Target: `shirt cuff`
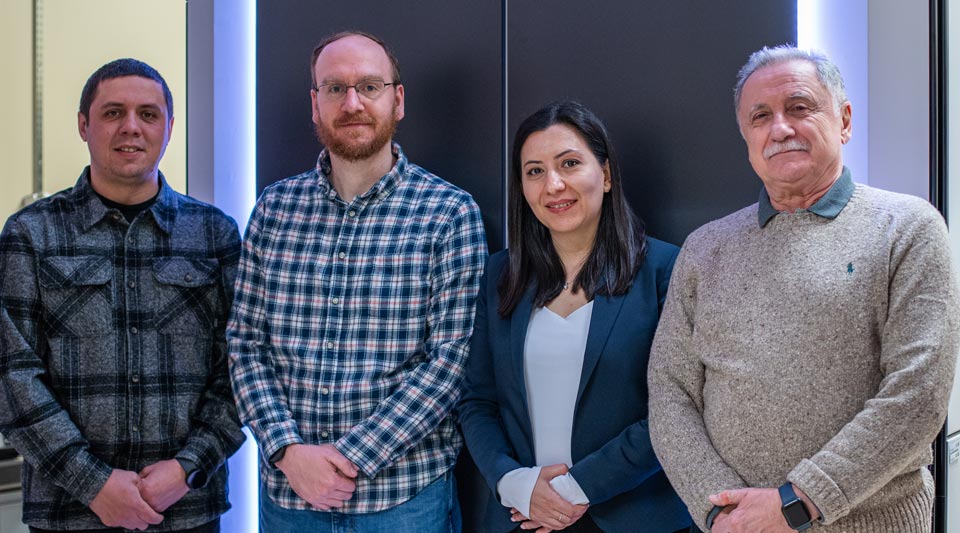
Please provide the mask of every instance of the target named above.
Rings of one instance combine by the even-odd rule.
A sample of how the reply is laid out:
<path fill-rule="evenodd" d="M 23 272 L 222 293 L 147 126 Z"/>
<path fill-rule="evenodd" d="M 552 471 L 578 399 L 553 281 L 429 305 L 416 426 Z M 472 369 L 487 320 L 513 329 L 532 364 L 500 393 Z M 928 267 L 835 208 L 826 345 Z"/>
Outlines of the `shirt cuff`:
<path fill-rule="evenodd" d="M 558 476 L 550 480 L 551 487 L 562 497 L 571 504 L 578 505 L 588 504 L 589 500 L 584 492 L 572 475 L 570 473 Z"/>
<path fill-rule="evenodd" d="M 538 467 L 519 468 L 504 474 L 497 483 L 497 491 L 500 497 L 500 502 L 504 507 L 517 509 L 524 517 L 529 518 L 531 496 L 542 468 Z"/>
<path fill-rule="evenodd" d="M 264 461 L 268 461 L 276 452 L 285 447 L 292 444 L 303 444 L 304 441 L 300 435 L 296 422 L 291 420 L 276 424 L 272 424 L 262 435 L 257 435 L 257 438 L 262 456 Z"/>

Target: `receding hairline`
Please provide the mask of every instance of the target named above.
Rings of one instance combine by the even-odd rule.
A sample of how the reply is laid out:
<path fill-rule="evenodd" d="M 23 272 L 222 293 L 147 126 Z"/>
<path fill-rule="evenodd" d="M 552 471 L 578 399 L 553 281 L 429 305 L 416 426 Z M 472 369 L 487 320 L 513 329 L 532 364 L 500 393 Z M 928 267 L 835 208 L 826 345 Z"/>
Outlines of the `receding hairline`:
<path fill-rule="evenodd" d="M 319 59 L 320 54 L 330 45 L 350 37 L 361 37 L 379 46 L 380 49 L 388 61 L 392 71 L 393 83 L 400 83 L 400 78 L 399 61 L 384 41 L 378 37 L 367 32 L 354 30 L 348 30 L 335 33 L 326 37 L 315 46 L 312 55 L 310 72 L 313 83 L 316 83 L 316 65 Z"/>
<path fill-rule="evenodd" d="M 795 60 L 801 60 L 813 65 L 814 75 L 821 85 L 830 95 L 836 108 L 840 109 L 848 100 L 842 74 L 836 64 L 822 51 L 813 49 L 804 49 L 788 44 L 771 47 L 764 47 L 750 54 L 748 61 L 739 69 L 734 90 L 735 113 L 739 123 L 739 113 L 743 88 L 749 80 L 757 72 L 769 67 L 780 65 Z"/>
<path fill-rule="evenodd" d="M 818 84 L 829 93 L 829 89 L 823 81 L 819 77 L 817 73 L 817 67 L 816 63 L 808 59 L 802 58 L 782 58 L 759 67 L 752 71 L 749 76 L 743 80 L 740 93 L 740 98 L 737 103 L 738 107 L 737 112 L 743 104 L 742 98 L 747 86 L 750 82 L 759 73 L 778 67 L 792 63 L 802 63 L 808 65 L 811 69 L 809 73 Z"/>

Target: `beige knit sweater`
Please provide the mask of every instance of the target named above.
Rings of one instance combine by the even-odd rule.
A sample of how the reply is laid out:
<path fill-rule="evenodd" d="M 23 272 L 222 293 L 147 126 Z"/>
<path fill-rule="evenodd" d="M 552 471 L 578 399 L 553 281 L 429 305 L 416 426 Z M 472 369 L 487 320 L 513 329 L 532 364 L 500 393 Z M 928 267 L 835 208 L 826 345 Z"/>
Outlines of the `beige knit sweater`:
<path fill-rule="evenodd" d="M 763 229 L 758 226 L 756 204 L 698 229 L 687 240 L 676 263 L 665 308 L 651 353 L 649 419 L 652 442 L 666 473 L 702 528 L 711 506 L 707 496 L 727 488 L 776 487 L 788 480 L 804 490 L 821 510 L 825 521 L 812 531 L 921 533 L 929 530 L 934 485 L 926 467 L 931 461 L 931 444 L 944 420 L 958 352 L 958 305 L 945 224 L 933 207 L 920 199 L 857 185 L 851 200 L 832 221 L 808 212 L 776 215 Z"/>

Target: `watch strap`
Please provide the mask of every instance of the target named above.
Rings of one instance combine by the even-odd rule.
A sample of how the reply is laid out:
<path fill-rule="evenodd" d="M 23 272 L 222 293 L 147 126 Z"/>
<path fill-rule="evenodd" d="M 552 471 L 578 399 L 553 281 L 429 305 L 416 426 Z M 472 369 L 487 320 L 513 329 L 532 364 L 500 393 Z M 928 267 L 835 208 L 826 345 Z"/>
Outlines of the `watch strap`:
<path fill-rule="evenodd" d="M 176 458 L 185 472 L 185 482 L 188 488 L 192 490 L 202 488 L 207 484 L 208 478 L 207 474 L 195 463 L 186 459 Z"/>
<path fill-rule="evenodd" d="M 284 458 L 288 445 L 282 447 L 271 455 L 268 461 L 273 468 L 277 468 L 277 463 Z"/>
<path fill-rule="evenodd" d="M 187 478 L 191 473 L 199 467 L 195 463 L 187 459 L 175 458 L 175 459 L 180 465 L 183 469 Z"/>
<path fill-rule="evenodd" d="M 798 497 L 791 482 L 787 482 L 780 486 L 778 490 L 781 501 L 781 510 L 787 523 L 788 527 L 797 531 L 803 531 L 811 527 L 813 520 L 805 504 L 802 499 Z M 794 507 L 797 506 L 806 517 L 806 521 L 801 523 L 792 523 L 788 515 L 788 507 Z"/>
<path fill-rule="evenodd" d="M 706 523 L 707 527 L 712 529 L 714 521 L 723 509 L 724 508 L 715 504 L 710 511 L 707 516 Z"/>

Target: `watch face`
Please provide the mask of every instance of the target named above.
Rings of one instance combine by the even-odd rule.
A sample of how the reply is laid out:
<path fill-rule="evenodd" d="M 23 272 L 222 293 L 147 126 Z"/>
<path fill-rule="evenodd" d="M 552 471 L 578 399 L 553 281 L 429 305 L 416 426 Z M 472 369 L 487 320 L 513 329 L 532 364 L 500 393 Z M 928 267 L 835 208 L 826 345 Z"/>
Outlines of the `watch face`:
<path fill-rule="evenodd" d="M 808 524 L 811 519 L 807 510 L 802 501 L 798 499 L 791 502 L 782 507 L 783 514 L 789 527 L 795 529 Z"/>

